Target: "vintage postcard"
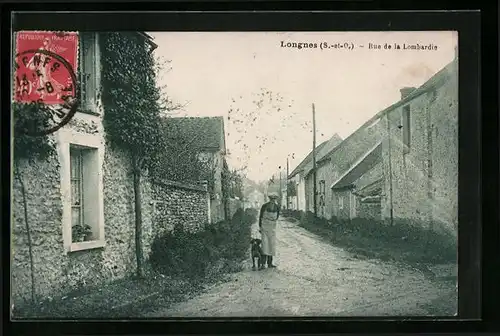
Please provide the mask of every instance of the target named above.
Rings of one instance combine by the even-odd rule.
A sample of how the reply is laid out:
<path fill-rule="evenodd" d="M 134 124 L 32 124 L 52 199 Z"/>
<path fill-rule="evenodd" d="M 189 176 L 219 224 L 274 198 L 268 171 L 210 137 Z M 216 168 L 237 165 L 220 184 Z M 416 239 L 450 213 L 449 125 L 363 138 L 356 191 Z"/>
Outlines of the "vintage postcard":
<path fill-rule="evenodd" d="M 458 33 L 453 31 L 367 32 L 83 32 L 21 31 L 12 36 L 15 45 L 12 95 L 14 124 L 11 301 L 13 318 L 80 318 L 279 317 L 457 316 L 458 183 Z"/>

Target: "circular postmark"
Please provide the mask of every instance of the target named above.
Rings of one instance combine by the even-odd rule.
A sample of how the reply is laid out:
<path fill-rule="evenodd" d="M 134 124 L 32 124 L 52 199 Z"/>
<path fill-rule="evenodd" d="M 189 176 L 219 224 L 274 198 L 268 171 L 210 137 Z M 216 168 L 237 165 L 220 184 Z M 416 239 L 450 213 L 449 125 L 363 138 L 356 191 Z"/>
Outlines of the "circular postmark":
<path fill-rule="evenodd" d="M 73 67 L 64 57 L 48 49 L 29 49 L 17 53 L 15 57 L 14 70 L 14 101 L 19 106 L 28 105 L 30 113 L 37 114 L 33 118 L 36 122 L 15 122 L 15 131 L 33 136 L 47 135 L 56 131 L 68 123 L 75 114 L 79 104 L 79 90 L 77 77 Z"/>

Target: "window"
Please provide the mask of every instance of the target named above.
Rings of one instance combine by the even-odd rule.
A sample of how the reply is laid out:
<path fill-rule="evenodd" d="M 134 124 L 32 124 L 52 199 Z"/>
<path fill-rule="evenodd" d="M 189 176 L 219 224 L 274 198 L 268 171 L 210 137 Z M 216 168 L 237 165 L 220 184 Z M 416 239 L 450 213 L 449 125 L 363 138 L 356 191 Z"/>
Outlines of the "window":
<path fill-rule="evenodd" d="M 70 130 L 59 130 L 58 135 L 58 149 L 60 160 L 62 207 L 62 224 L 64 249 L 69 252 L 101 247 L 105 245 L 104 233 L 103 184 L 102 164 L 104 153 L 104 142 L 101 136 L 75 133 Z"/>
<path fill-rule="evenodd" d="M 344 198 L 343 196 L 339 196 L 338 199 L 339 209 L 343 209 L 344 207 Z"/>
<path fill-rule="evenodd" d="M 99 240 L 99 225 L 95 210 L 99 207 L 96 201 L 98 198 L 98 175 L 97 170 L 98 166 L 97 159 L 97 149 L 73 145 L 70 145 L 71 210 L 72 243 L 74 243 Z"/>
<path fill-rule="evenodd" d="M 411 128 L 410 111 L 410 107 L 411 106 L 407 105 L 403 107 L 402 119 L 403 118 L 402 126 L 403 130 L 403 152 L 407 154 L 410 150 L 411 142 Z"/>
<path fill-rule="evenodd" d="M 80 32 L 79 61 L 79 77 L 81 85 L 80 87 L 81 95 L 81 106 L 82 112 L 94 114 L 98 114 L 97 107 L 99 84 L 100 77 L 99 79 L 100 60 L 98 50 L 98 37 L 97 33 L 91 32 Z"/>
<path fill-rule="evenodd" d="M 70 148 L 70 156 L 71 186 L 71 211 L 73 234 L 78 227 L 84 227 L 83 210 L 83 190 L 82 186 L 83 184 L 82 153 L 82 149 Z M 78 239 L 73 239 L 73 242 L 78 241 Z"/>
<path fill-rule="evenodd" d="M 319 183 L 319 193 L 321 194 L 325 194 L 325 180 L 320 180 Z"/>

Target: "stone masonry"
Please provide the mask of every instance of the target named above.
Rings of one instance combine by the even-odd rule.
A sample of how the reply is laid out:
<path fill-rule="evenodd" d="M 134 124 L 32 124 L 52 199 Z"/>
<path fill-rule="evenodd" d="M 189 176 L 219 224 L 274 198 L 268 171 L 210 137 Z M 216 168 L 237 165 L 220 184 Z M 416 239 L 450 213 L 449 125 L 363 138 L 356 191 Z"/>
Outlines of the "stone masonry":
<path fill-rule="evenodd" d="M 84 286 L 97 285 L 133 274 L 136 268 L 135 253 L 135 220 L 133 178 L 131 167 L 124 153 L 106 147 L 103 166 L 105 247 L 73 252 L 66 252 L 63 247 L 62 227 L 62 204 L 60 188 L 59 160 L 55 155 L 45 162 L 24 163 L 20 169 L 26 190 L 28 219 L 31 230 L 31 239 L 33 247 L 36 291 L 39 298 L 58 295 Z M 142 178 L 143 255 L 147 258 L 153 238 L 164 230 L 170 230 L 177 223 L 185 223 L 188 229 L 195 229 L 205 224 L 208 220 L 208 196 L 205 187 L 174 184 L 150 184 L 147 175 Z M 17 178 L 13 180 L 12 214 L 12 295 L 15 302 L 21 302 L 29 298 L 31 294 L 30 265 L 20 182 Z M 79 118 L 79 124 L 85 123 L 84 118 Z M 77 130 L 85 131 L 85 127 Z"/>
<path fill-rule="evenodd" d="M 458 81 L 456 59 L 425 84 L 418 95 L 388 113 L 384 122 L 390 126 L 390 136 L 384 140 L 382 153 L 385 173 L 385 196 L 382 208 L 384 218 L 389 219 L 392 206 L 394 220 L 422 225 L 433 230 L 457 234 L 458 173 Z M 411 121 L 410 125 L 411 137 L 410 149 L 405 152 L 402 140 L 402 108 L 407 105 L 410 107 Z"/>

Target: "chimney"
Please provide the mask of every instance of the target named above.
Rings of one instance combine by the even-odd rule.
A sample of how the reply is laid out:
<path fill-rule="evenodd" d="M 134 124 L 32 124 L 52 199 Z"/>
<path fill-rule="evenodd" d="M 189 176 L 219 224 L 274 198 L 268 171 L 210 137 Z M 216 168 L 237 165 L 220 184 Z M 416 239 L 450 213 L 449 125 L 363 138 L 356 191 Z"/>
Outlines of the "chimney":
<path fill-rule="evenodd" d="M 402 100 L 404 99 L 416 89 L 415 87 L 405 87 L 400 89 L 401 99 Z"/>

